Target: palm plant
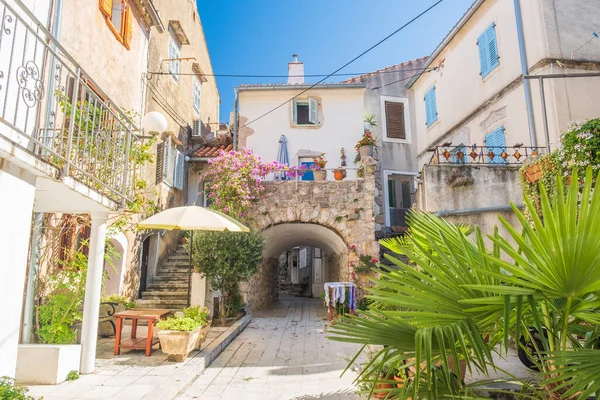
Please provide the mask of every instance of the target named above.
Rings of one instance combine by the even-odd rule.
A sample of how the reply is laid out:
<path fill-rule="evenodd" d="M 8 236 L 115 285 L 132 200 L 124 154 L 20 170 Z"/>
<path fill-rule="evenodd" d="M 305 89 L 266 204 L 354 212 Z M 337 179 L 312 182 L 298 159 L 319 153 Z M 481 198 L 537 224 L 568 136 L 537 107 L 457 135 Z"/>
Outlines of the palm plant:
<path fill-rule="evenodd" d="M 508 234 L 505 238 L 496 231 L 490 237 L 493 246 L 489 251 L 482 235 L 476 227 L 471 235 L 465 227 L 457 227 L 437 217 L 414 211 L 409 218 L 410 235 L 402 239 L 382 241 L 382 245 L 409 258 L 409 264 L 388 256 L 398 269 L 382 271 L 369 295 L 380 307 L 355 316 L 343 317 L 344 322 L 329 328 L 330 339 L 383 346 L 358 377 L 359 382 L 372 379 L 384 363 L 404 360 L 413 371 L 412 383 L 391 391 L 403 398 L 439 398 L 446 394 L 467 398 L 468 390 L 451 371 L 459 371 L 459 360 L 464 360 L 469 370 L 475 369 L 485 373 L 494 366 L 492 352 L 501 341 L 507 350 L 509 338 L 534 342 L 532 332 L 541 333 L 541 344 L 531 356 L 543 373 L 543 394 L 530 393 L 525 396 L 540 398 L 585 399 L 600 392 L 600 354 L 597 346 L 600 329 L 600 192 L 593 189 L 594 180 L 590 169 L 582 186 L 575 174 L 566 193 L 560 178 L 557 183 L 557 194 L 551 202 L 541 186 L 542 216 L 538 217 L 533 205 L 527 200 L 525 207 L 533 217 L 532 226 L 516 206 L 513 211 L 523 227 L 519 231 L 504 219 L 500 219 Z"/>

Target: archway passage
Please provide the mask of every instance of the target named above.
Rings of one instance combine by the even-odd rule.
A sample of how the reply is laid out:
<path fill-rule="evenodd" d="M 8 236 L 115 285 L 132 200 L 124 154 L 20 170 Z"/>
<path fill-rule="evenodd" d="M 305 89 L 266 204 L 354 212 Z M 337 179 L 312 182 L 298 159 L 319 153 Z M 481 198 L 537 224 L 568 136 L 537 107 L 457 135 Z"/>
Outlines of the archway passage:
<path fill-rule="evenodd" d="M 318 224 L 304 223 L 284 223 L 264 229 L 265 245 L 261 270 L 249 281 L 246 293 L 247 304 L 251 310 L 258 310 L 276 301 L 281 295 L 319 298 L 323 292 L 323 283 L 331 281 L 348 280 L 350 275 L 348 256 L 348 245 L 338 233 L 331 229 Z"/>

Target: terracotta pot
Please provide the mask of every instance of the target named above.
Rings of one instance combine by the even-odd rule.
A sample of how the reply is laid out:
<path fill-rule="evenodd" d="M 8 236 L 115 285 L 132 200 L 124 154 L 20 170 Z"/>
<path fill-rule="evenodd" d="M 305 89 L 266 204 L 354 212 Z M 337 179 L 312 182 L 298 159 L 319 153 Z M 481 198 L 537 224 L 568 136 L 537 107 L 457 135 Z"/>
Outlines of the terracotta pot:
<path fill-rule="evenodd" d="M 315 170 L 314 173 L 314 180 L 317 181 L 322 181 L 326 180 L 327 171 L 325 170 Z"/>
<path fill-rule="evenodd" d="M 383 382 L 379 382 L 375 384 L 375 388 L 373 391 L 373 395 L 377 398 L 385 398 L 389 396 L 390 395 L 390 391 L 386 389 L 393 389 L 394 388 L 394 384 L 389 382 L 384 382 L 393 380 L 392 376 L 386 378 L 382 378 Z M 384 391 L 378 391 L 378 389 L 385 389 Z"/>
<path fill-rule="evenodd" d="M 373 151 L 373 146 L 362 146 L 359 148 L 359 152 L 361 159 L 365 157 L 373 157 L 374 149 Z"/>
<path fill-rule="evenodd" d="M 405 379 L 404 377 L 399 377 L 401 376 L 394 375 L 394 380 L 397 382 L 399 382 L 395 385 L 399 388 L 402 388 L 404 383 Z"/>
<path fill-rule="evenodd" d="M 343 180 L 344 178 L 344 170 L 334 170 L 334 178 L 337 180 Z"/>

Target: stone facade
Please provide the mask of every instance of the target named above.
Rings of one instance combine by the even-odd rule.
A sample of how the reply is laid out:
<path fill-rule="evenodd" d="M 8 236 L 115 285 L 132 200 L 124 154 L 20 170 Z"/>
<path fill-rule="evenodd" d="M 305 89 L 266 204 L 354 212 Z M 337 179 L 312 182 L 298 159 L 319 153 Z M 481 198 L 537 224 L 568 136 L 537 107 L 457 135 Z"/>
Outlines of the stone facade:
<path fill-rule="evenodd" d="M 366 168 L 367 173 L 365 179 L 336 181 L 299 181 L 265 182 L 265 198 L 254 206 L 250 211 L 251 229 L 265 232 L 265 250 L 263 254 L 264 261 L 260 271 L 250 281 L 245 288 L 246 301 L 250 310 L 258 310 L 276 299 L 278 274 L 277 259 L 281 253 L 291 247 L 306 245 L 315 246 L 324 250 L 328 271 L 323 281 L 352 281 L 351 264 L 356 261 L 356 255 L 348 250 L 348 246 L 355 245 L 358 253 L 379 255 L 379 246 L 374 234 L 375 220 L 375 180 L 374 175 L 375 163 L 370 159 L 372 168 Z"/>

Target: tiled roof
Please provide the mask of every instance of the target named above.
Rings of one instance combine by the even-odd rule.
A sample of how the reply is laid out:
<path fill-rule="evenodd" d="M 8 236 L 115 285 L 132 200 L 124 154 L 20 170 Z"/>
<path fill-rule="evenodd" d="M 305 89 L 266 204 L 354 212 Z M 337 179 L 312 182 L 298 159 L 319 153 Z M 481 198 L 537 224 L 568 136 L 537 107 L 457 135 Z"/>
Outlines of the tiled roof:
<path fill-rule="evenodd" d="M 192 154 L 194 158 L 213 158 L 218 156 L 220 150 L 229 151 L 233 150 L 233 144 L 223 145 L 216 147 L 205 145 L 202 146 Z"/>
<path fill-rule="evenodd" d="M 238 87 L 241 89 L 253 89 L 264 88 L 262 89 L 270 88 L 275 89 L 306 88 L 311 87 L 314 85 L 311 83 L 293 84 L 283 83 L 270 83 L 268 84 L 242 84 Z M 342 82 L 332 82 L 328 83 L 324 82 L 315 86 L 317 88 L 327 88 L 338 87 L 342 88 L 347 87 L 362 87 L 361 85 L 356 83 Z"/>
<path fill-rule="evenodd" d="M 404 62 L 381 69 L 365 74 L 350 78 L 343 82 L 348 83 L 360 83 L 363 78 L 380 73 L 385 72 L 396 70 L 400 71 L 401 70 L 406 67 L 413 66 L 416 64 L 421 64 L 425 62 L 430 56 L 420 58 Z M 418 73 L 417 69 L 414 73 Z"/>

